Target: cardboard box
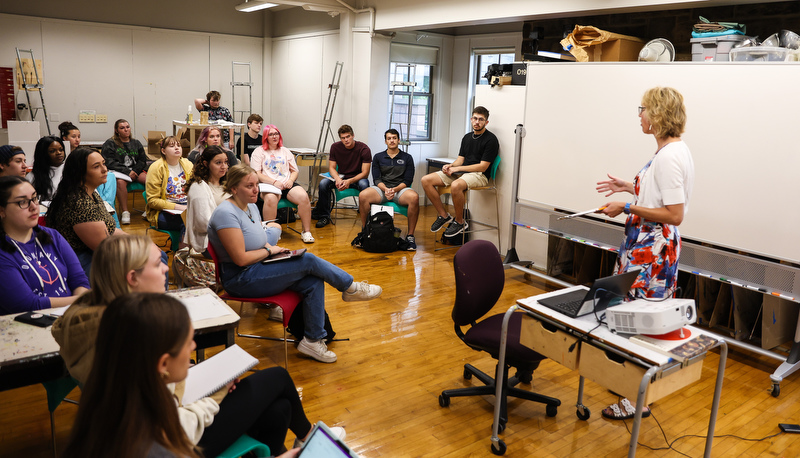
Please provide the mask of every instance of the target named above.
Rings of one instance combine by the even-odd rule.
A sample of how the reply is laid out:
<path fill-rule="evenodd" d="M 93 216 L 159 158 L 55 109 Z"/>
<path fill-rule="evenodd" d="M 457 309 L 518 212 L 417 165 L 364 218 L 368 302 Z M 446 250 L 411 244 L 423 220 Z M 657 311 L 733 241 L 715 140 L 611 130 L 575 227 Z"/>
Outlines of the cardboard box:
<path fill-rule="evenodd" d="M 147 143 L 146 152 L 149 159 L 154 161 L 161 158 L 161 152 L 160 144 L 162 139 L 166 137 L 166 131 L 149 131 L 145 139 Z"/>
<path fill-rule="evenodd" d="M 577 338 L 567 333 L 557 329 L 547 329 L 544 323 L 525 314 L 522 318 L 520 333 L 520 344 L 533 350 L 569 369 L 577 369 L 579 365 L 580 344 Z"/>
<path fill-rule="evenodd" d="M 762 339 L 762 348 L 770 349 L 786 342 L 792 341 L 797 327 L 800 306 L 796 303 L 773 296 L 765 294 L 763 298 Z"/>
<path fill-rule="evenodd" d="M 589 61 L 637 61 L 639 53 L 645 44 L 643 40 L 635 37 L 619 35 L 614 35 L 616 37 L 598 45 L 591 46 L 585 49 L 589 57 Z"/>
<path fill-rule="evenodd" d="M 580 374 L 586 378 L 596 383 L 630 399 L 634 402 L 637 398 L 640 384 L 647 369 L 637 365 L 614 354 L 610 354 L 594 346 L 585 344 L 581 346 L 580 363 Z M 647 391 L 645 404 L 650 404 L 699 380 L 702 371 L 703 359 L 649 383 Z"/>

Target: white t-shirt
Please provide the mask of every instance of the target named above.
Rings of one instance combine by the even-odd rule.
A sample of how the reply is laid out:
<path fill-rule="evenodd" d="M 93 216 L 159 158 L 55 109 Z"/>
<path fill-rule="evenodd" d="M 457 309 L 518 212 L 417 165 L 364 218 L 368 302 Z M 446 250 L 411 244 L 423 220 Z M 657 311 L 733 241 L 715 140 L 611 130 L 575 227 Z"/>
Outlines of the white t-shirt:
<path fill-rule="evenodd" d="M 693 160 L 688 146 L 682 141 L 666 144 L 655 156 L 641 181 L 639 194 L 636 205 L 652 208 L 659 208 L 669 205 L 684 204 L 684 216 L 688 213 L 690 197 L 693 185 L 695 172 Z"/>

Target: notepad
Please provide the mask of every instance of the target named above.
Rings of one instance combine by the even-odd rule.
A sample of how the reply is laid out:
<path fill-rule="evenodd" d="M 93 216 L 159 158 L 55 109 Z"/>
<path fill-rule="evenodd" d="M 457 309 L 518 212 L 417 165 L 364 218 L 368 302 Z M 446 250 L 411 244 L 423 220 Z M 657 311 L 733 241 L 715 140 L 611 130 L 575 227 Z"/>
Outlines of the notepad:
<path fill-rule="evenodd" d="M 114 174 L 115 178 L 124 180 L 124 181 L 128 182 L 132 182 L 132 180 L 130 176 L 120 172 L 115 171 L 111 172 Z"/>
<path fill-rule="evenodd" d="M 187 405 L 197 401 L 214 393 L 256 365 L 260 361 L 235 344 L 216 355 L 190 368 L 186 380 L 185 389 L 181 403 Z"/>
<path fill-rule="evenodd" d="M 264 193 L 269 193 L 279 195 L 283 194 L 281 190 L 275 186 L 267 183 L 259 183 L 259 192 Z"/>
<path fill-rule="evenodd" d="M 297 257 L 303 256 L 307 250 L 306 248 L 296 250 L 286 251 L 272 255 L 265 259 L 260 262 L 263 264 L 285 260 Z"/>

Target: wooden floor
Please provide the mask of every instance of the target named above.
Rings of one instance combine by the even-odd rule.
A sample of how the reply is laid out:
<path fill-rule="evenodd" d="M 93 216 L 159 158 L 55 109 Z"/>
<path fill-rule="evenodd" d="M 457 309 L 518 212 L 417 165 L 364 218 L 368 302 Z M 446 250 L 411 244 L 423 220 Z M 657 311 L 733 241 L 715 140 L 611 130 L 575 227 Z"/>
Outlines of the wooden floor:
<path fill-rule="evenodd" d="M 289 370 L 301 392 L 308 419 L 347 428 L 347 442 L 363 457 L 445 457 L 490 456 L 493 398 L 453 398 L 449 408 L 440 408 L 437 397 L 442 390 L 473 385 L 476 380 L 463 380 L 463 364 L 469 362 L 486 371 L 494 371 L 493 359 L 468 348 L 454 335 L 450 314 L 454 295 L 452 264 L 453 250 L 433 252 L 433 235 L 427 230 L 436 214 L 427 206 L 420 220 L 417 236 L 418 251 L 375 255 L 350 247 L 350 242 L 360 228 L 348 210 L 336 225 L 313 231 L 318 241 L 308 249 L 353 274 L 357 281 L 365 280 L 383 286 L 382 298 L 369 302 L 345 303 L 332 287 L 326 291 L 326 305 L 338 337 L 351 339 L 331 346 L 338 356 L 337 363 L 325 364 L 302 358 L 290 347 Z M 501 436 L 508 446 L 507 457 L 626 456 L 630 423 L 603 420 L 599 411 L 617 398 L 605 389 L 587 380 L 584 402 L 592 411 L 589 421 L 579 421 L 575 414 L 578 374 L 546 360 L 534 374 L 533 389 L 563 400 L 556 418 L 546 418 L 543 406 L 511 399 L 508 427 Z M 779 432 L 777 423 L 800 423 L 800 378 L 796 372 L 783 382 L 781 397 L 771 398 L 769 376 L 778 363 L 731 351 L 724 383 L 716 434 L 758 439 Z M 667 446 L 659 425 L 670 442 L 683 435 L 705 435 L 718 358 L 717 354 L 707 357 L 700 382 L 653 404 L 653 416 L 643 422 L 638 456 L 684 456 L 673 450 L 648 451 Z M 50 427 L 44 389 L 39 385 L 0 393 L 0 456 L 50 457 Z M 713 456 L 800 456 L 800 435 L 782 435 L 754 443 L 730 437 L 714 439 Z M 505 292 L 493 312 L 502 313 L 517 299 L 545 292 L 549 286 L 512 270 L 507 272 Z M 237 338 L 239 344 L 261 360 L 260 368 L 284 364 L 282 343 Z M 280 336 L 281 324 L 266 320 L 267 313 L 247 303 L 242 314 L 241 331 Z M 63 448 L 77 407 L 63 402 L 56 412 L 57 442 Z M 673 447 L 687 456 L 703 456 L 704 438 L 690 437 L 677 441 Z M 286 230 L 280 244 L 292 248 L 303 246 L 298 234 Z M 127 232 L 144 232 L 145 222 L 135 215 Z M 80 397 L 77 388 L 70 397 Z"/>

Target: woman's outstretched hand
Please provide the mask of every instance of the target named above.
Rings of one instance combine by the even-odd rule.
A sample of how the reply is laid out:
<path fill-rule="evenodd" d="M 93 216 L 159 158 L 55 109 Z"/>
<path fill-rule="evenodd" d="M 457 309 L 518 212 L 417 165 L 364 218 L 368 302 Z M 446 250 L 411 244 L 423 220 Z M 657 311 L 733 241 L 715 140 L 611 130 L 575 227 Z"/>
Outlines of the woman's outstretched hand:
<path fill-rule="evenodd" d="M 606 192 L 608 193 L 604 195 L 607 197 L 617 192 L 633 192 L 632 184 L 621 179 L 608 174 L 609 180 L 599 181 L 597 184 L 596 190 L 600 193 Z"/>

